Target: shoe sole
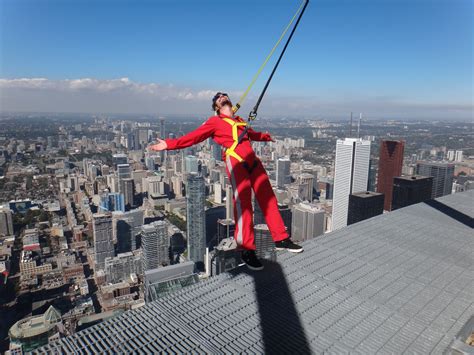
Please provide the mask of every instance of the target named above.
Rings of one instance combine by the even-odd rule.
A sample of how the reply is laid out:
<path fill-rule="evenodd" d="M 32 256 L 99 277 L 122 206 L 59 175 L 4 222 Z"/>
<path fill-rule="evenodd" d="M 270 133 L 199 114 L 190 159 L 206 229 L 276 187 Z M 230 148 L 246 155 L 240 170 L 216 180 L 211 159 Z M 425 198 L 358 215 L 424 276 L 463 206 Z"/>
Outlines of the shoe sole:
<path fill-rule="evenodd" d="M 251 270 L 256 271 L 260 271 L 264 269 L 264 268 L 263 264 L 261 267 L 254 267 L 247 264 L 244 264 Z"/>
<path fill-rule="evenodd" d="M 293 253 L 299 253 L 303 251 L 304 250 L 303 248 L 299 249 L 293 249 L 283 248 L 275 247 L 276 251 L 282 251 L 286 250 Z"/>

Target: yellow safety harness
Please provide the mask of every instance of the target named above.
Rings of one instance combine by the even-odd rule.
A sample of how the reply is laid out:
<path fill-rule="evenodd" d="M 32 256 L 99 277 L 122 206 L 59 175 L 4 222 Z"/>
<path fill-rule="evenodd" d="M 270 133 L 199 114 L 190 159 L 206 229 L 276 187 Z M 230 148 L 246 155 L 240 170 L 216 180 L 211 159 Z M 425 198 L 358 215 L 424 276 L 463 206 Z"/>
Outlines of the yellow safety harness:
<path fill-rule="evenodd" d="M 229 118 L 221 118 L 230 125 L 232 126 L 232 135 L 234 142 L 230 148 L 226 148 L 225 151 L 226 156 L 231 156 L 238 160 L 240 162 L 241 162 L 245 160 L 239 155 L 235 152 L 235 149 L 239 143 L 239 140 L 238 127 L 244 126 L 248 126 L 246 122 L 238 122 L 233 120 Z"/>

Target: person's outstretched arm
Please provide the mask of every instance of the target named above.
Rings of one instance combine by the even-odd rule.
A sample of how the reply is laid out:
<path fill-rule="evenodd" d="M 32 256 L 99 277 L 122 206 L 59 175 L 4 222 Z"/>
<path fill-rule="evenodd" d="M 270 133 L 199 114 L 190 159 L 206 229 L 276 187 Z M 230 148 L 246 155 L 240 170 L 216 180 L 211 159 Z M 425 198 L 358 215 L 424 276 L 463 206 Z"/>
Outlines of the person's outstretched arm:
<path fill-rule="evenodd" d="M 171 150 L 182 149 L 193 145 L 199 143 L 212 136 L 214 133 L 216 125 L 216 117 L 211 117 L 203 124 L 195 130 L 181 137 L 174 139 L 167 139 L 163 140 L 159 139 L 157 144 L 150 146 L 150 149 L 158 151 L 165 150 Z"/>

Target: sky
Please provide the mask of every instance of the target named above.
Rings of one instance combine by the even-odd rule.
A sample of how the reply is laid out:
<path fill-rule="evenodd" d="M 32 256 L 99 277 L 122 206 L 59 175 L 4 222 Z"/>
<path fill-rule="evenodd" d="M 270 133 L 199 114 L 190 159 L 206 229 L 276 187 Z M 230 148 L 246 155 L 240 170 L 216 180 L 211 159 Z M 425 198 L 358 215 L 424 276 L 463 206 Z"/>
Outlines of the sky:
<path fill-rule="evenodd" d="M 210 98 L 217 91 L 227 91 L 235 102 L 246 88 L 289 20 L 300 4 L 300 0 L 229 0 L 225 1 L 201 0 L 0 0 L 0 111 L 13 111 L 132 113 L 210 115 Z M 353 110 L 369 118 L 408 119 L 450 119 L 473 120 L 473 0 L 311 0 L 301 22 L 260 107 L 260 114 L 329 118 L 346 118 Z M 243 116 L 251 109 L 265 82 L 276 59 L 275 55 L 253 88 L 240 112 Z"/>

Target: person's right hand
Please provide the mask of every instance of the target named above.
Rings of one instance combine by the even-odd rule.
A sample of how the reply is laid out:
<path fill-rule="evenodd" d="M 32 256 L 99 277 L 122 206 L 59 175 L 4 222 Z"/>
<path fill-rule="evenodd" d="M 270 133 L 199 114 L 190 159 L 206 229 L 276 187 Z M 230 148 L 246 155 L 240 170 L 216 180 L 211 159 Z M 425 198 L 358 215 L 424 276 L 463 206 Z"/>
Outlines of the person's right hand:
<path fill-rule="evenodd" d="M 149 150 L 150 149 L 154 151 L 159 151 L 166 150 L 167 148 L 167 144 L 165 140 L 157 139 L 158 143 L 153 145 L 149 146 Z"/>

